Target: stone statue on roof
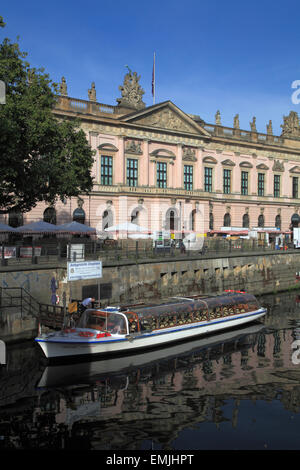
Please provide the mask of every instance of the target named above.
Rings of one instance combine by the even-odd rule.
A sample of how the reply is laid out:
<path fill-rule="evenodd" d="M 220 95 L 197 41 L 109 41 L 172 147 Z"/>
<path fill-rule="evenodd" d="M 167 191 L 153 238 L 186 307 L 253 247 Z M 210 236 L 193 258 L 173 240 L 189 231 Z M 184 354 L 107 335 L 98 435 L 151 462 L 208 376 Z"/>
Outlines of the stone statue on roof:
<path fill-rule="evenodd" d="M 215 124 L 217 125 L 221 125 L 221 115 L 219 110 L 218 109 L 215 115 Z"/>
<path fill-rule="evenodd" d="M 257 132 L 256 125 L 256 117 L 253 117 L 252 122 L 250 122 L 251 133 L 252 132 Z"/>
<path fill-rule="evenodd" d="M 234 117 L 234 127 L 235 129 L 239 129 L 240 127 L 239 118 L 239 114 L 236 114 Z"/>
<path fill-rule="evenodd" d="M 91 87 L 92 88 L 88 90 L 88 94 L 90 102 L 91 101 L 96 102 L 96 93 L 95 84 L 96 83 L 92 82 Z"/>
<path fill-rule="evenodd" d="M 133 108 L 138 110 L 146 107 L 145 103 L 142 101 L 142 97 L 145 92 L 141 87 L 139 83 L 140 77 L 136 72 L 132 72 L 130 68 L 126 66 L 128 70 L 127 74 L 125 75 L 123 85 L 118 87 L 121 92 L 122 97 L 117 99 L 118 105 L 125 107 Z"/>
<path fill-rule="evenodd" d="M 299 117 L 296 111 L 291 111 L 288 116 L 283 116 L 284 123 L 281 126 L 282 130 L 282 134 L 280 135 L 287 137 L 296 137 L 300 138 L 300 132 Z"/>
<path fill-rule="evenodd" d="M 269 120 L 269 124 L 267 124 L 267 134 L 269 135 L 273 135 L 272 120 Z"/>
<path fill-rule="evenodd" d="M 59 86 L 60 95 L 63 96 L 68 96 L 67 90 L 67 86 L 65 77 L 62 77 L 61 82 Z"/>

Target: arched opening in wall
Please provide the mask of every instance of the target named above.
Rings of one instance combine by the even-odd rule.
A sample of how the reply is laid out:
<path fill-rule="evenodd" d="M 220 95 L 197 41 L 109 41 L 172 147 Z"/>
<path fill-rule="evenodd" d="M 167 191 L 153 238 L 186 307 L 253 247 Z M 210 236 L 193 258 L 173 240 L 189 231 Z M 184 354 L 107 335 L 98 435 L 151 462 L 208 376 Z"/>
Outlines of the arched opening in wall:
<path fill-rule="evenodd" d="M 18 227 L 23 225 L 23 214 L 17 209 L 11 209 L 13 210 L 9 211 L 8 218 L 8 225 L 14 228 Z"/>
<path fill-rule="evenodd" d="M 43 214 L 43 221 L 48 223 L 56 225 L 56 211 L 54 207 L 50 207 L 46 208 Z"/>
<path fill-rule="evenodd" d="M 245 228 L 249 228 L 250 223 L 249 216 L 247 213 L 243 215 L 242 223 L 242 227 Z"/>
<path fill-rule="evenodd" d="M 196 215 L 196 209 L 193 209 L 190 214 L 189 221 L 189 230 L 191 231 L 195 231 L 195 227 L 196 223 L 195 225 Z"/>
<path fill-rule="evenodd" d="M 230 227 L 231 225 L 231 217 L 229 213 L 225 213 L 224 217 L 223 226 L 226 227 Z"/>
<path fill-rule="evenodd" d="M 258 218 L 258 227 L 262 227 L 263 228 L 265 224 L 264 217 L 263 213 L 262 215 L 261 213 Z"/>
<path fill-rule="evenodd" d="M 212 212 L 210 212 L 209 217 L 209 230 L 214 230 L 214 217 Z"/>
<path fill-rule="evenodd" d="M 279 229 L 280 231 L 281 229 L 281 216 L 278 214 L 275 218 L 275 227 Z"/>
<path fill-rule="evenodd" d="M 295 213 L 294 213 L 291 218 L 291 228 L 294 229 L 292 228 L 297 228 L 299 226 L 300 218 L 299 214 Z"/>
<path fill-rule="evenodd" d="M 113 226 L 113 214 L 111 210 L 110 209 L 103 211 L 102 220 L 102 231 L 103 231 L 109 227 Z"/>
<path fill-rule="evenodd" d="M 73 221 L 84 224 L 85 222 L 85 212 L 82 208 L 78 208 L 74 210 L 73 215 Z"/>
<path fill-rule="evenodd" d="M 169 208 L 166 214 L 165 223 L 165 230 L 172 231 L 170 232 L 178 231 L 179 227 L 179 220 L 177 212 L 178 211 L 174 208 Z"/>

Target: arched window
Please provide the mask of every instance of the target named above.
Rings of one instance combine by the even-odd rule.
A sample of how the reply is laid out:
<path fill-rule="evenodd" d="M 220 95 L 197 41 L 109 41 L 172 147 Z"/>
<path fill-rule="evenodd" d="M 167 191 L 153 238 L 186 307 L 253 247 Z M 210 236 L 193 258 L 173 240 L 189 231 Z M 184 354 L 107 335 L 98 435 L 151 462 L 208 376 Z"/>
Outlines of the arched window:
<path fill-rule="evenodd" d="M 103 211 L 102 220 L 102 231 L 103 231 L 107 228 L 112 226 L 113 224 L 113 214 L 111 210 L 110 209 Z"/>
<path fill-rule="evenodd" d="M 275 226 L 276 228 L 281 229 L 281 216 L 278 214 L 275 218 Z"/>
<path fill-rule="evenodd" d="M 294 213 L 291 218 L 291 222 L 292 228 L 296 227 L 296 229 L 299 225 L 300 218 L 298 214 L 296 213 Z"/>
<path fill-rule="evenodd" d="M 9 212 L 8 217 L 8 225 L 15 228 L 23 225 L 23 216 L 21 212 L 17 209 L 13 209 Z"/>
<path fill-rule="evenodd" d="M 229 213 L 226 213 L 224 216 L 224 222 L 223 226 L 226 227 L 230 227 L 231 225 L 231 217 Z"/>
<path fill-rule="evenodd" d="M 249 228 L 250 221 L 249 220 L 249 216 L 247 213 L 243 215 L 242 227 L 245 228 Z"/>
<path fill-rule="evenodd" d="M 177 231 L 178 229 L 178 219 L 177 210 L 174 208 L 167 210 L 165 224 L 165 229 L 171 231 Z"/>
<path fill-rule="evenodd" d="M 85 212 L 82 208 L 78 208 L 74 210 L 73 215 L 73 221 L 84 224 L 85 222 Z"/>
<path fill-rule="evenodd" d="M 264 227 L 264 215 L 262 214 L 260 214 L 258 218 L 258 227 Z"/>
<path fill-rule="evenodd" d="M 43 218 L 44 222 L 45 222 L 56 225 L 56 210 L 53 208 L 55 207 L 50 207 L 46 208 L 43 214 Z"/>

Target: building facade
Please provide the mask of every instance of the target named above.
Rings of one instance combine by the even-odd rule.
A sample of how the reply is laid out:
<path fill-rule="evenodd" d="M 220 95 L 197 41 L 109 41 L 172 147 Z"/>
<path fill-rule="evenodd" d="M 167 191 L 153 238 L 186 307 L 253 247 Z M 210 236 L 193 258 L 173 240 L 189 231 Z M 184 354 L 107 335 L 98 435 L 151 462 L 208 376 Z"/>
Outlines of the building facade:
<path fill-rule="evenodd" d="M 115 106 L 101 104 L 97 101 L 94 83 L 88 93 L 88 100 L 75 99 L 68 96 L 66 82 L 62 79 L 59 98 L 54 113 L 59 118 L 79 118 L 88 140 L 95 153 L 92 175 L 94 179 L 94 187 L 90 194 L 60 202 L 53 208 L 41 203 L 21 218 L 22 224 L 41 219 L 58 224 L 76 220 L 97 228 L 102 235 L 107 227 L 127 221 L 136 223 L 150 230 L 166 230 L 176 233 L 180 238 L 190 231 L 201 233 L 216 233 L 223 227 L 237 227 L 244 228 L 263 227 L 276 228 L 286 233 L 299 222 L 300 194 L 300 129 L 298 114 L 292 111 L 284 120 L 280 137 L 273 134 L 271 120 L 266 127 L 266 134 L 256 131 L 255 116 L 251 122 L 249 131 L 240 129 L 238 114 L 234 118 L 233 127 L 226 127 L 221 124 L 220 112 L 216 113 L 214 124 L 204 122 L 199 116 L 188 114 L 169 101 L 146 107 L 142 99 L 143 94 L 137 74 L 129 70 L 120 89 L 122 93 Z M 12 214 L 9 223 L 20 224 L 16 215 Z"/>

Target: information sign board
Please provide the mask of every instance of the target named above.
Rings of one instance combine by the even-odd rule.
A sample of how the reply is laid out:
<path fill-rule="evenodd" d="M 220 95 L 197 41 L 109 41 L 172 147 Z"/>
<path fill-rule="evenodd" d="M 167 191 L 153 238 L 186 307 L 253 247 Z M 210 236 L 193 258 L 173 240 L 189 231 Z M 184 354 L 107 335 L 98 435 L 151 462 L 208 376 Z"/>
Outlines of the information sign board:
<path fill-rule="evenodd" d="M 68 262 L 67 269 L 68 281 L 72 281 L 81 280 L 102 278 L 102 261 L 87 261 L 83 262 Z"/>

